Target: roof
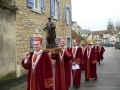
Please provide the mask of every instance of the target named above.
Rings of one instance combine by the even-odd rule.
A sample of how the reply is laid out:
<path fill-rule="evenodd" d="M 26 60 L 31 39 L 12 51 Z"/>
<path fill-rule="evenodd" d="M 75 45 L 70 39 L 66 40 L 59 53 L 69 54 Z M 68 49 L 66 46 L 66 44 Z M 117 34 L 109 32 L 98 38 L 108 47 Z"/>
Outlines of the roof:
<path fill-rule="evenodd" d="M 81 30 L 81 34 L 90 34 L 91 33 L 90 30 Z"/>
<path fill-rule="evenodd" d="M 79 35 L 74 31 L 73 30 L 71 31 L 72 35 L 73 38 L 79 40 L 77 41 L 83 40 L 83 37 Z"/>
<path fill-rule="evenodd" d="M 102 35 L 106 33 L 108 31 L 106 30 L 101 30 L 99 31 L 91 31 L 92 35 Z"/>

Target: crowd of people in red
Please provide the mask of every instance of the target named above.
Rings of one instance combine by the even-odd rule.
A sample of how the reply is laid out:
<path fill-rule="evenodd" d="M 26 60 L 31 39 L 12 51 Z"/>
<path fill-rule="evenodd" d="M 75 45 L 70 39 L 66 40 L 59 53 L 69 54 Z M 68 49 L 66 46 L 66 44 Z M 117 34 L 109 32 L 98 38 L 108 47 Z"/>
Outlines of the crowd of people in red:
<path fill-rule="evenodd" d="M 42 39 L 39 37 L 34 37 L 33 46 L 34 52 L 26 52 L 24 59 L 22 61 L 22 67 L 28 70 L 27 85 L 27 90 L 53 90 L 53 87 L 55 87 L 55 90 L 69 90 L 69 87 L 71 86 L 71 82 L 75 88 L 79 88 L 81 85 L 81 74 L 83 70 L 85 74 L 85 81 L 90 81 L 88 80 L 93 79 L 97 80 L 98 79 L 97 74 L 97 66 L 96 68 L 97 63 L 100 64 L 100 60 L 101 62 L 104 58 L 103 55 L 105 51 L 104 47 L 103 46 L 99 44 L 95 44 L 94 48 L 89 45 L 91 44 L 82 44 L 82 47 L 78 46 L 77 40 L 75 39 L 72 41 L 73 45 L 71 48 L 66 47 L 66 42 L 64 38 L 60 38 L 60 44 L 61 52 L 57 53 L 53 51 L 49 53 L 43 52 L 42 47 Z M 55 82 L 53 79 L 53 72 L 52 67 L 51 60 L 55 60 Z"/>

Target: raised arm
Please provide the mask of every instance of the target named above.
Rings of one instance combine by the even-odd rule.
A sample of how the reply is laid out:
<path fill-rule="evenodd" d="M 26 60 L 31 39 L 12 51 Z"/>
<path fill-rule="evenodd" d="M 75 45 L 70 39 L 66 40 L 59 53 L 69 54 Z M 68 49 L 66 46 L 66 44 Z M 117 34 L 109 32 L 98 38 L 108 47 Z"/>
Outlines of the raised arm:
<path fill-rule="evenodd" d="M 31 60 L 33 53 L 34 52 L 29 53 L 31 52 L 26 52 L 24 59 L 22 60 L 22 64 L 21 62 L 23 68 L 25 69 L 29 69 L 31 64 Z"/>

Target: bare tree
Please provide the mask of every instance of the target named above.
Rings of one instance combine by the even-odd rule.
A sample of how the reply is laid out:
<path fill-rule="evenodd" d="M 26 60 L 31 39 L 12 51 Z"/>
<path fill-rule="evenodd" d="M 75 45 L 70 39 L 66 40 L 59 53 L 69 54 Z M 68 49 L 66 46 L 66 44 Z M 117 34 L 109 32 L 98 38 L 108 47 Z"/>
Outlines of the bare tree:
<path fill-rule="evenodd" d="M 81 30 L 81 34 L 84 38 L 84 40 L 86 43 L 88 38 L 91 34 L 91 33 L 89 29 L 83 29 Z"/>
<path fill-rule="evenodd" d="M 109 17 L 108 26 L 107 24 L 107 29 L 109 33 L 110 34 L 116 37 L 116 40 L 118 37 L 120 42 L 120 21 L 117 21 L 115 25 L 113 23 L 110 19 Z"/>

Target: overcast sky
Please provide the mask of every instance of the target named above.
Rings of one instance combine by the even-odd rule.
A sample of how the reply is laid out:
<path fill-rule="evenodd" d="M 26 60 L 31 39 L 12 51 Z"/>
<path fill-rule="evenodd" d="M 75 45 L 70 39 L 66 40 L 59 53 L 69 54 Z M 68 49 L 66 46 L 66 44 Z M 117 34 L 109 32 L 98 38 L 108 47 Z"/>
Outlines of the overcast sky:
<path fill-rule="evenodd" d="M 85 29 L 96 30 L 106 30 L 107 23 L 110 17 L 113 22 L 114 23 L 118 22 L 120 19 L 120 0 L 71 0 L 72 2 L 72 20 L 77 22 L 77 23 L 80 27 L 84 29 L 87 28 Z"/>

